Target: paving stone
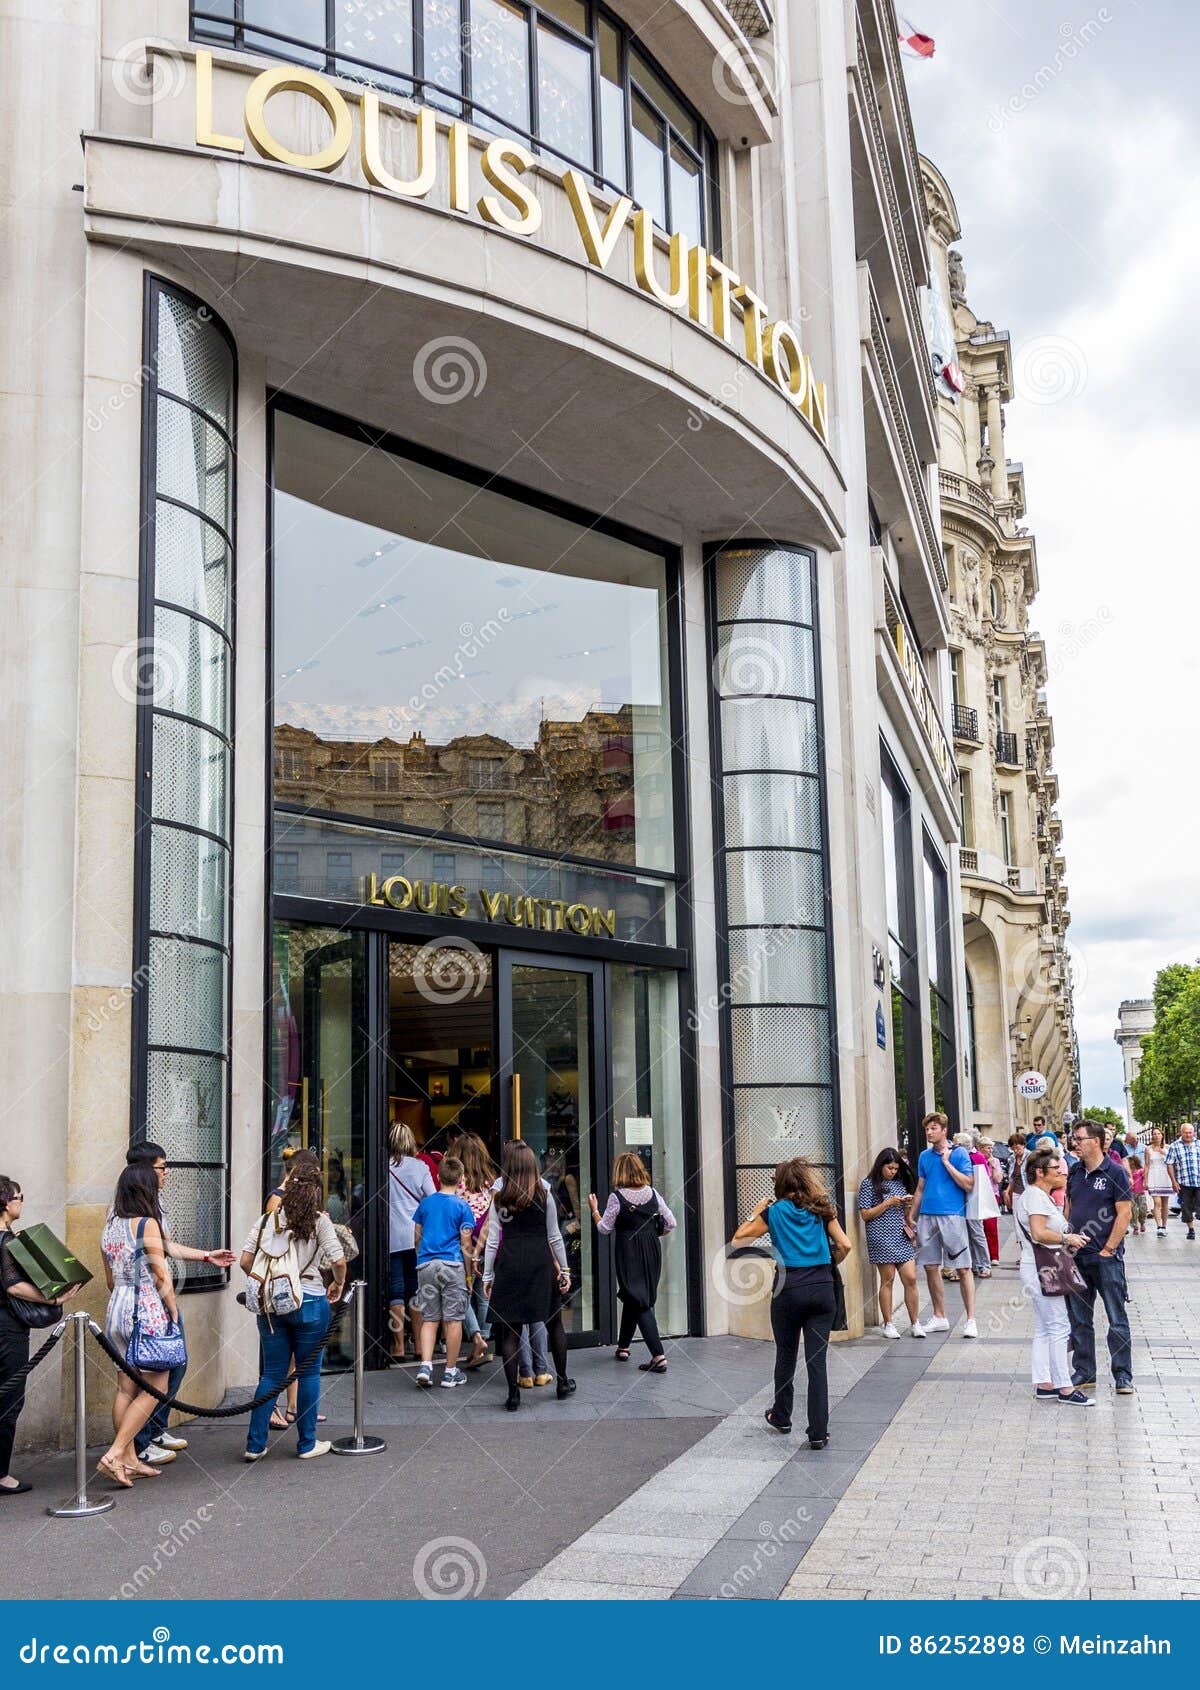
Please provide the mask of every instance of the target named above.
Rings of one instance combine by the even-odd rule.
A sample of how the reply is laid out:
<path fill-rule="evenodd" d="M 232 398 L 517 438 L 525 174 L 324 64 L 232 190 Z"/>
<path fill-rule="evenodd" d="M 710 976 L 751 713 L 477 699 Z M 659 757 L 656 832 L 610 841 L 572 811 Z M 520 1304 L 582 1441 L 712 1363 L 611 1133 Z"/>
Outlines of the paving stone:
<path fill-rule="evenodd" d="M 722 1541 L 693 1570 L 676 1593 L 682 1597 L 700 1597 L 728 1600 L 772 1600 L 778 1597 L 805 1554 L 806 1545 L 771 1542 L 755 1545 L 744 1542 Z"/>

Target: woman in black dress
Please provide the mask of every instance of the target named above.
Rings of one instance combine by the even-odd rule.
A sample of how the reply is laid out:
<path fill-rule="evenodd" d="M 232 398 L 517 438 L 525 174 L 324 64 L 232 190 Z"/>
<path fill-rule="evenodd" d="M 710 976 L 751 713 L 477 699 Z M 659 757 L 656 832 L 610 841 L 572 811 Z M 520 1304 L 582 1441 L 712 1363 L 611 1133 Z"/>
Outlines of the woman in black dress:
<path fill-rule="evenodd" d="M 676 1219 L 652 1185 L 645 1165 L 635 1152 L 625 1152 L 617 1156 L 613 1170 L 611 1194 L 602 1215 L 595 1194 L 589 1194 L 589 1206 L 600 1233 L 613 1233 L 616 1280 L 622 1309 L 615 1360 L 628 1361 L 635 1326 L 640 1331 L 650 1353 L 649 1360 L 639 1366 L 641 1371 L 664 1373 L 668 1365 L 654 1314 L 662 1263 L 660 1235 L 676 1228 Z"/>
<path fill-rule="evenodd" d="M 514 1412 L 522 1406 L 518 1380 L 520 1329 L 525 1324 L 544 1322 L 557 1378 L 557 1398 L 567 1398 L 577 1386 L 566 1374 L 566 1338 L 562 1314 L 564 1300 L 570 1294 L 571 1278 L 554 1199 L 539 1176 L 537 1161 L 531 1148 L 519 1140 L 505 1146 L 502 1161 L 502 1183 L 490 1208 L 483 1280 L 508 1387 L 506 1408 Z"/>
<path fill-rule="evenodd" d="M 29 1359 L 30 1329 L 12 1306 L 12 1299 L 33 1304 L 47 1304 L 47 1299 L 24 1278 L 5 1246 L 15 1235 L 14 1228 L 22 1213 L 23 1194 L 17 1182 L 5 1176 L 0 1176 L 0 1394 Z M 0 1497 L 25 1494 L 33 1487 L 9 1472 L 18 1420 L 24 1404 L 25 1389 L 23 1384 L 11 1392 L 0 1407 Z M 64 1293 L 64 1300 L 75 1295 L 75 1287 Z"/>

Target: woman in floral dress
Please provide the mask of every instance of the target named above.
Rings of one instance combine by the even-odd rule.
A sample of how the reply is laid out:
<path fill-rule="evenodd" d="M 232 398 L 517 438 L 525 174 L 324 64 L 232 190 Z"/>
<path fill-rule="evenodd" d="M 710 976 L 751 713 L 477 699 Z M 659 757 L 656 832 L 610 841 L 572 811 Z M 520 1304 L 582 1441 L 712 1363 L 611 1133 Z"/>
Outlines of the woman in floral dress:
<path fill-rule="evenodd" d="M 158 1179 L 151 1167 L 134 1165 L 123 1169 L 101 1243 L 110 1294 L 104 1330 L 111 1343 L 124 1355 L 133 1329 L 135 1311 L 142 1332 L 161 1337 L 178 1317 L 174 1285 L 167 1263 L 160 1216 Z M 157 1405 L 156 1399 L 119 1371 L 112 1413 L 115 1438 L 98 1463 L 98 1469 L 123 1488 L 130 1488 L 135 1477 L 160 1477 L 160 1469 L 138 1459 L 133 1441 Z M 145 1382 L 157 1390 L 165 1391 L 168 1375 L 165 1371 L 144 1374 Z"/>

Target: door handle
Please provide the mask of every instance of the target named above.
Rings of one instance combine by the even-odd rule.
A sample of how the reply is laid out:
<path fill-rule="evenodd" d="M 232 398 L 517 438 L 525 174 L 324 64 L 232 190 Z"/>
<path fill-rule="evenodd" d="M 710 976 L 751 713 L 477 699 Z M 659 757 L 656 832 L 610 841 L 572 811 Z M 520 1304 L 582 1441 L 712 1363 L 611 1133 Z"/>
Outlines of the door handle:
<path fill-rule="evenodd" d="M 518 1141 L 521 1137 L 521 1084 L 520 1075 L 514 1072 L 512 1076 L 512 1112 L 513 1138 Z"/>

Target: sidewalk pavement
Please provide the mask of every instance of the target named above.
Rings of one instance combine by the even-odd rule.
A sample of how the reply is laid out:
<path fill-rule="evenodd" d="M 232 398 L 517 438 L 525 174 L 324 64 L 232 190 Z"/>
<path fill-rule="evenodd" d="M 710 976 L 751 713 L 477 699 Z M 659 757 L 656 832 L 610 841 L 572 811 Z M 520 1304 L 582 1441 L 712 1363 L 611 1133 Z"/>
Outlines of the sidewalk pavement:
<path fill-rule="evenodd" d="M 1168 1239 L 1138 1238 L 1128 1244 L 1136 1397 L 1115 1398 L 1105 1372 L 1094 1409 L 1064 1409 L 1032 1398 L 1028 1372 L 1030 1317 L 1006 1238 L 1006 1265 L 980 1287 L 978 1340 L 963 1339 L 956 1287 L 945 1287 L 954 1331 L 932 1339 L 885 1341 L 877 1331 L 830 1349 L 832 1443 L 821 1453 L 765 1427 L 773 1348 L 747 1339 L 686 1339 L 669 1344 L 669 1374 L 649 1377 L 605 1350 L 572 1354 L 578 1394 L 560 1405 L 550 1389 L 525 1392 L 520 1414 L 505 1414 L 498 1368 L 455 1391 L 418 1392 L 405 1369 L 367 1376 L 366 1428 L 387 1438 L 388 1450 L 372 1457 L 296 1462 L 294 1433 L 278 1434 L 266 1462 L 241 1465 L 246 1421 L 195 1422 L 184 1428 L 191 1447 L 159 1477 L 118 1493 L 114 1510 L 86 1521 L 48 1520 L 42 1509 L 72 1490 L 70 1457 L 23 1458 L 17 1465 L 38 1489 L 3 1506 L 8 1596 L 142 1598 L 512 1596 L 524 1599 L 715 1599 L 1199 1595 L 1200 1328 L 1194 1310 L 1200 1253 L 1174 1221 Z M 339 1376 L 323 1392 L 328 1437 L 348 1431 L 351 1380 Z M 1106 1358 L 1098 1304 L 1098 1353 Z"/>

